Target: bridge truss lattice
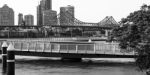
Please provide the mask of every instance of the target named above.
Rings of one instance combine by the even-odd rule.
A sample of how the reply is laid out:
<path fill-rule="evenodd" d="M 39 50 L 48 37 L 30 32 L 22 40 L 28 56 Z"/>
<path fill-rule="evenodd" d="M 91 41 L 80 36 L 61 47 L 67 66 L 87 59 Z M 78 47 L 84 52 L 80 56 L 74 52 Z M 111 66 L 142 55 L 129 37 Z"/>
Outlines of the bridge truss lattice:
<path fill-rule="evenodd" d="M 95 26 L 106 27 L 110 27 L 119 26 L 119 25 L 112 16 L 106 16 L 102 21 L 95 23 L 84 22 L 74 17 L 70 12 L 66 11 L 67 12 L 63 13 L 62 12 L 63 16 L 59 13 L 57 16 L 57 25 L 61 25 L 59 26 L 64 25 L 68 25 L 71 26 L 69 25 L 74 26 Z"/>

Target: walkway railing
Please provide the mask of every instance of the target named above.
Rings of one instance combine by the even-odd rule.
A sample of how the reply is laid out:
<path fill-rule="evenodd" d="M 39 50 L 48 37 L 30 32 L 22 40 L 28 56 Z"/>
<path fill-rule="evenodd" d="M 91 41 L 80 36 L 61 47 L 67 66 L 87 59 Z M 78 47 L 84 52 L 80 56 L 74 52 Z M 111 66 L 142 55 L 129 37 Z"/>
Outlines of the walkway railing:
<path fill-rule="evenodd" d="M 18 51 L 22 51 L 37 52 L 45 52 L 54 53 L 52 52 L 57 53 L 73 53 L 88 54 L 106 54 L 121 55 L 134 55 L 135 53 L 134 51 L 130 49 L 126 50 L 120 49 L 118 43 L 113 43 L 115 42 L 109 43 L 102 43 L 86 42 L 50 42 L 46 41 L 48 42 L 44 41 L 9 41 L 7 42 L 11 42 L 13 43 L 16 50 Z"/>

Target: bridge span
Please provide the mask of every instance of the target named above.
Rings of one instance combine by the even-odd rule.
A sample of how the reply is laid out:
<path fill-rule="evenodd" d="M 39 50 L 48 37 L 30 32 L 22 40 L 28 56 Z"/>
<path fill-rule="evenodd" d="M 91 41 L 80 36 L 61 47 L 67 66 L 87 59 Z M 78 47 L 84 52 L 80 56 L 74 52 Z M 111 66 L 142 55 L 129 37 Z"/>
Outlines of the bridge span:
<path fill-rule="evenodd" d="M 7 42 L 8 44 L 13 43 L 15 50 L 15 55 L 29 56 L 33 56 L 50 57 L 54 57 L 71 58 L 133 58 L 137 57 L 137 56 L 134 51 L 134 50 L 129 49 L 127 50 L 120 49 L 117 42 L 96 42 L 92 41 L 88 42 L 70 41 L 65 42 L 65 41 L 60 42 L 44 41 L 41 40 L 37 41 L 32 41 L 18 40 L 20 41 L 12 40 L 7 40 Z M 2 45 L 2 42 L 1 43 Z"/>

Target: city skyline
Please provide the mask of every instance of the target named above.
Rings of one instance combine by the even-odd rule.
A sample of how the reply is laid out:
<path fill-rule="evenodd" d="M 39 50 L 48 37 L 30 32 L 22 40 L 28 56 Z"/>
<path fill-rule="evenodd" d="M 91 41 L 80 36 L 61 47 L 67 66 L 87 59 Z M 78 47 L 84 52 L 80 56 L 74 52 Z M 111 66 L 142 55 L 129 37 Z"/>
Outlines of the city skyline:
<path fill-rule="evenodd" d="M 71 5 L 75 7 L 75 17 L 80 20 L 82 21 L 89 22 L 95 22 L 95 23 L 100 21 L 106 17 L 107 16 L 113 16 L 114 18 L 117 22 L 121 20 L 121 18 L 123 18 L 129 15 L 130 13 L 140 9 L 140 5 L 141 6 L 144 4 L 149 4 L 150 2 L 150 1 L 146 0 L 131 0 L 133 1 L 126 0 L 122 1 L 116 0 L 111 1 L 109 0 L 103 0 L 101 1 L 97 0 L 93 1 L 89 0 L 62 0 L 64 1 L 57 0 L 53 0 L 52 3 L 52 9 L 57 11 L 59 14 L 59 9 L 64 6 Z M 38 5 L 40 1 L 40 0 L 8 0 L 0 0 L 0 7 L 1 7 L 5 4 L 6 4 L 14 10 L 15 14 L 15 23 L 17 26 L 18 22 L 18 15 L 19 13 L 23 13 L 23 15 L 27 15 L 30 14 L 34 15 L 34 20 L 35 18 L 34 24 L 37 24 L 36 21 L 37 20 L 36 13 L 37 15 L 36 10 L 37 12 L 36 8 Z"/>

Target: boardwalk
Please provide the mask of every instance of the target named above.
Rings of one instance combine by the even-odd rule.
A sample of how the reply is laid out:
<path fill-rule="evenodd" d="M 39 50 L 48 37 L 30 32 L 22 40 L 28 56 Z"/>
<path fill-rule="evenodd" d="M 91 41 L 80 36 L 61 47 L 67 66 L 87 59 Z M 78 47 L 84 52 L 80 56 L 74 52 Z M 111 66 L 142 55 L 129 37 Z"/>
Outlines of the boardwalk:
<path fill-rule="evenodd" d="M 108 42 L 110 43 L 103 41 L 102 43 L 101 41 L 97 42 L 90 42 L 84 41 L 86 42 L 72 41 L 63 41 L 61 42 L 59 41 L 63 39 L 56 40 L 58 41 L 56 42 L 50 40 L 42 39 L 38 40 L 31 40 L 31 39 L 27 41 L 28 40 L 19 40 L 13 39 L 15 40 L 7 40 L 8 44 L 11 42 L 12 44 L 13 42 L 16 52 L 15 50 L 16 55 L 34 56 L 38 56 L 51 57 L 60 57 L 77 58 L 100 58 L 104 57 L 109 58 L 131 58 L 135 57 L 135 52 L 132 50 L 126 50 L 120 49 L 117 42 Z M 70 40 L 69 38 L 68 40 Z"/>

